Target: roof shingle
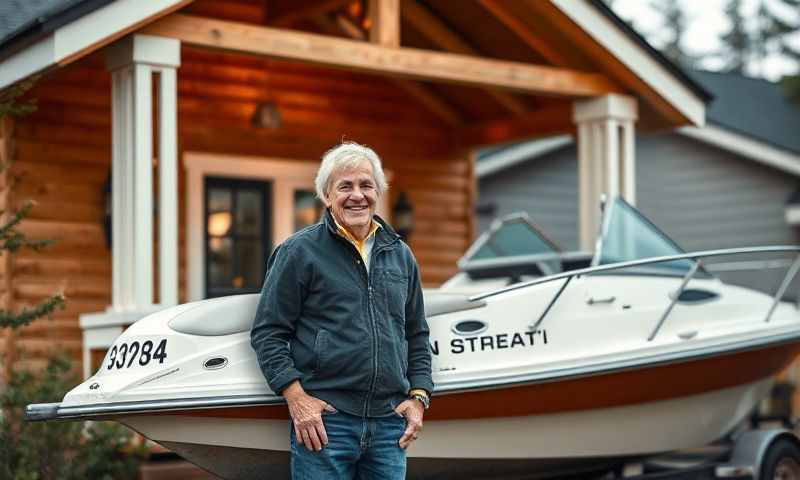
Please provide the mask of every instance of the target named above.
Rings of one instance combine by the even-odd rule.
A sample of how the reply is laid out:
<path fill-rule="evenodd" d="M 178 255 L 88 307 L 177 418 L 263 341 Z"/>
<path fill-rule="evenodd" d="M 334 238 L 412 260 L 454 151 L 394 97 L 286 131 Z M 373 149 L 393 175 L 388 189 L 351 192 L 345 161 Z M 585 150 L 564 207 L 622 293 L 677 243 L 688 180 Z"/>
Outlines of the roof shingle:
<path fill-rule="evenodd" d="M 707 107 L 706 114 L 708 122 L 784 149 L 800 153 L 800 106 L 790 101 L 781 85 L 766 80 L 747 77 L 737 74 L 694 71 L 688 73 L 716 97 Z"/>

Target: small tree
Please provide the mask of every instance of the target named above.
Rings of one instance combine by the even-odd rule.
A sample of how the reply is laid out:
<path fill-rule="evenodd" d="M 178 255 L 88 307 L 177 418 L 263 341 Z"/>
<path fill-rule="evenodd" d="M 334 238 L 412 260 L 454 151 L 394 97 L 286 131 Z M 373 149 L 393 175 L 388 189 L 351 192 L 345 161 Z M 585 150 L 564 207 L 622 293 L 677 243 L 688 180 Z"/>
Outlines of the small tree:
<path fill-rule="evenodd" d="M 661 34 L 666 36 L 660 49 L 663 54 L 678 65 L 689 68 L 696 64 L 699 59 L 697 55 L 692 54 L 685 48 L 684 39 L 689 26 L 690 21 L 689 17 L 678 0 L 651 0 L 650 5 L 653 9 L 659 11 L 662 16 L 662 24 L 660 30 Z"/>
<path fill-rule="evenodd" d="M 742 0 L 728 0 L 724 9 L 725 14 L 730 24 L 729 29 L 720 36 L 720 40 L 723 46 L 723 50 L 722 55 L 725 61 L 725 70 L 732 73 L 745 74 L 749 62 L 752 56 L 752 42 L 751 33 L 748 31 L 742 11 Z"/>
<path fill-rule="evenodd" d="M 793 36 L 797 38 L 800 34 L 800 0 L 779 0 L 782 11 L 794 13 L 793 18 L 777 13 L 775 9 L 770 9 L 763 5 L 766 32 L 769 38 L 777 43 L 777 48 L 780 54 L 794 63 L 794 74 L 785 76 L 782 82 L 789 95 L 796 103 L 800 104 L 800 46 L 791 43 L 789 39 Z"/>
<path fill-rule="evenodd" d="M 87 426 L 80 422 L 60 422 L 26 423 L 23 419 L 24 407 L 31 403 L 52 401 L 61 398 L 77 380 L 69 356 L 56 354 L 51 356 L 44 371 L 35 373 L 6 365 L 7 378 L 0 395 L 0 478 L 17 480 L 82 479 L 122 479 L 135 477 L 142 450 L 130 450 L 132 434 L 123 428 L 102 422 L 94 422 Z M 34 204 L 29 201 L 16 211 L 0 212 L 0 259 L 26 248 L 38 251 L 52 243 L 48 240 L 30 241 L 19 229 L 20 223 L 26 218 Z M 63 293 L 56 293 L 33 306 L 14 311 L 0 308 L 0 331 L 15 330 L 43 317 L 49 317 L 58 309 L 64 308 L 65 300 Z M 24 99 L 24 93 L 32 87 L 34 79 L 16 85 L 0 93 L 0 123 L 8 116 L 23 116 L 36 110 L 35 102 Z M 0 164 L 0 173 L 8 174 L 10 164 Z M 123 454 L 127 450 L 134 454 Z"/>

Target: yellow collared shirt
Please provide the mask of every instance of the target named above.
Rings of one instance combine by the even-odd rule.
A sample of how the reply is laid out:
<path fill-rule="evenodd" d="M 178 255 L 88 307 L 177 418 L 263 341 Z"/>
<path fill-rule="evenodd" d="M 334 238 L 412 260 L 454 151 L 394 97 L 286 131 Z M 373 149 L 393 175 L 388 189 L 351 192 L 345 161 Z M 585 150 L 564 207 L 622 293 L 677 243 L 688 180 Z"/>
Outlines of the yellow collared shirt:
<path fill-rule="evenodd" d="M 374 243 L 376 231 L 381 227 L 379 223 L 373 219 L 370 230 L 368 234 L 363 241 L 360 241 L 350 234 L 350 232 L 340 225 L 336 219 L 334 218 L 338 233 L 352 244 L 353 244 L 361 256 L 367 270 L 369 272 L 369 264 L 371 256 L 372 247 Z"/>

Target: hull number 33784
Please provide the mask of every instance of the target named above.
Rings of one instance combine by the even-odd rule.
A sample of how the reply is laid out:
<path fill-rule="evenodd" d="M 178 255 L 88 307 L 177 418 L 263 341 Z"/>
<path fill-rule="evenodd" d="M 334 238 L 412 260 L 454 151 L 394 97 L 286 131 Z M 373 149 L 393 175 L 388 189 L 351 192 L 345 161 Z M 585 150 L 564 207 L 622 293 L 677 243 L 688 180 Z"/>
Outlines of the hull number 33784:
<path fill-rule="evenodd" d="M 162 338 L 156 347 L 153 341 L 149 340 L 142 342 L 136 341 L 114 345 L 108 355 L 108 362 L 106 368 L 109 370 L 115 369 L 129 368 L 134 365 L 145 366 L 154 361 L 158 361 L 159 364 L 163 364 L 167 356 L 166 352 L 167 340 Z"/>

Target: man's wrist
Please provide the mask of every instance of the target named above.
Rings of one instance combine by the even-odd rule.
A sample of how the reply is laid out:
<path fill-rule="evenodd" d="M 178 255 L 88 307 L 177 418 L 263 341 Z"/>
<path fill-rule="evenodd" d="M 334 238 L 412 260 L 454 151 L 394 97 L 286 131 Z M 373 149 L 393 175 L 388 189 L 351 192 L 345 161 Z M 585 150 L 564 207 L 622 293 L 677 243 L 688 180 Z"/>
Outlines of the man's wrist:
<path fill-rule="evenodd" d="M 301 385 L 299 380 L 295 380 L 282 390 L 281 394 L 285 400 L 289 401 L 302 395 L 305 393 Z"/>
<path fill-rule="evenodd" d="M 426 390 L 424 389 L 419 388 L 416 388 L 409 390 L 408 394 L 409 396 L 413 396 L 415 394 L 419 394 L 424 396 L 428 398 L 430 398 L 430 396 Z"/>
<path fill-rule="evenodd" d="M 430 398 L 427 392 L 423 389 L 411 389 L 408 394 L 409 398 L 420 402 L 424 408 L 424 409 L 428 409 L 430 405 Z"/>

